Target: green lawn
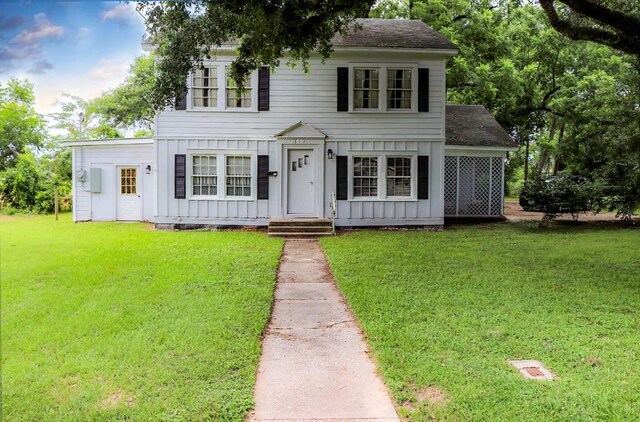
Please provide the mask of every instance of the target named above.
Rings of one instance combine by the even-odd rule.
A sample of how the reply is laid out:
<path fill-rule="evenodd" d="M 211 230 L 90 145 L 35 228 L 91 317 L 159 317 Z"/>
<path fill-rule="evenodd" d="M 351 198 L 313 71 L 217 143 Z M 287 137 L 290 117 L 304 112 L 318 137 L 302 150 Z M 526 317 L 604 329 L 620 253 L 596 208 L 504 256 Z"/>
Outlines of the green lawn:
<path fill-rule="evenodd" d="M 2 311 L 2 403 L 3 421 L 137 420 L 242 420 L 253 404 L 252 390 L 260 351 L 260 337 L 269 317 L 277 265 L 282 242 L 257 233 L 231 232 L 158 232 L 143 224 L 89 223 L 73 224 L 70 215 L 63 215 L 61 221 L 55 222 L 52 217 L 0 217 Z"/>
<path fill-rule="evenodd" d="M 366 332 L 381 372 L 405 416 L 413 420 L 435 419 L 439 420 L 536 421 L 640 420 L 640 229 L 553 225 L 547 229 L 539 229 L 534 223 L 458 226 L 442 232 L 357 232 L 322 241 L 339 285 Z M 507 364 L 508 359 L 540 359 L 558 378 L 554 383 L 526 380 Z"/>

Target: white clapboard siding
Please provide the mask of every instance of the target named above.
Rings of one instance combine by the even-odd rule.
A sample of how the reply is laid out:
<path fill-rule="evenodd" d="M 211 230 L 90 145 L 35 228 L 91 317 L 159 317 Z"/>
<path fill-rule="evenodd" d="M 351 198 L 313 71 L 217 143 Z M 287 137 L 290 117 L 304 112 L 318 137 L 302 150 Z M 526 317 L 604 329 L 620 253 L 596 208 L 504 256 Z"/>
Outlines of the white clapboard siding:
<path fill-rule="evenodd" d="M 335 140 L 362 139 L 442 138 L 444 134 L 445 74 L 445 61 L 443 57 L 431 56 L 409 56 L 405 53 L 370 54 L 362 57 L 345 57 L 344 53 L 323 63 L 318 59 L 312 59 L 309 75 L 300 70 L 281 65 L 270 77 L 270 110 L 261 112 L 213 111 L 163 111 L 157 116 L 156 136 L 160 138 L 209 137 L 225 138 L 242 137 L 270 137 L 298 121 L 304 121 Z M 429 113 L 386 112 L 382 113 L 365 113 L 337 112 L 337 68 L 363 62 L 374 63 L 399 63 L 416 64 L 421 68 L 429 68 Z"/>
<path fill-rule="evenodd" d="M 116 191 L 117 187 L 116 166 L 134 166 L 139 168 L 138 184 L 141 194 L 144 220 L 153 220 L 153 204 L 155 197 L 153 174 L 148 175 L 144 174 L 144 166 L 149 165 L 153 167 L 154 157 L 152 144 L 136 145 L 121 145 L 89 146 L 73 147 L 73 183 L 74 221 L 87 221 L 94 220 L 111 221 L 116 219 Z M 101 168 L 101 193 L 90 193 L 90 168 Z M 80 169 L 85 171 L 86 181 L 83 183 L 78 180 L 77 174 Z M 110 141 L 104 141 L 106 145 Z"/>

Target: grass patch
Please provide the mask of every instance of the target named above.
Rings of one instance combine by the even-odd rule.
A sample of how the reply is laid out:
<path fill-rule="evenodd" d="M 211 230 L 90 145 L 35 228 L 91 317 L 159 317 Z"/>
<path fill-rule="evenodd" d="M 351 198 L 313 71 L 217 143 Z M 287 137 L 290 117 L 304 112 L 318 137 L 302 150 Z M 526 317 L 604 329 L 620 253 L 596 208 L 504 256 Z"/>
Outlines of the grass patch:
<path fill-rule="evenodd" d="M 640 420 L 640 229 L 606 227 L 553 225 L 550 229 L 539 229 L 535 223 L 455 227 L 442 232 L 360 232 L 321 240 L 339 285 L 362 325 L 378 361 L 380 371 L 400 406 L 401 414 L 410 419 L 518 421 L 549 420 Z M 545 382 L 526 380 L 507 364 L 507 359 L 538 359 L 558 377 L 557 381 Z"/>
<path fill-rule="evenodd" d="M 241 420 L 253 405 L 252 391 L 260 350 L 260 336 L 269 318 L 276 270 L 282 242 L 257 233 L 229 232 L 158 232 L 143 224 L 89 223 L 73 224 L 67 213 L 57 222 L 51 217 L 3 217 L 0 226 L 2 301 L 2 411 L 4 420 Z"/>

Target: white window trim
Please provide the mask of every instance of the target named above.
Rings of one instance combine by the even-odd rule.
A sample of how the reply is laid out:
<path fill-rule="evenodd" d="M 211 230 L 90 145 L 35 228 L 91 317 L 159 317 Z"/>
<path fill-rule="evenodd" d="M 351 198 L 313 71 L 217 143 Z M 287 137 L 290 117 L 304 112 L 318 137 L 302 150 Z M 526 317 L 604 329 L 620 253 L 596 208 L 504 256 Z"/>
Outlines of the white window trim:
<path fill-rule="evenodd" d="M 197 107 L 193 106 L 192 86 L 193 82 L 193 71 L 189 73 L 188 80 L 187 107 L 187 111 L 210 112 L 230 112 L 234 113 L 239 112 L 243 113 L 250 112 L 258 112 L 257 101 L 258 103 L 258 71 L 253 71 L 250 77 L 251 81 L 251 107 L 244 108 L 230 107 L 226 107 L 226 95 L 227 91 L 226 70 L 232 62 L 207 62 L 203 66 L 215 66 L 217 69 L 217 103 L 216 107 Z"/>
<path fill-rule="evenodd" d="M 257 197 L 257 152 L 252 150 L 205 150 L 191 149 L 186 152 L 188 157 L 187 178 L 188 200 L 204 200 L 227 201 L 254 201 Z M 250 157 L 251 161 L 251 196 L 226 196 L 226 156 L 243 156 Z M 193 171 L 193 156 L 216 156 L 217 181 L 218 179 L 217 190 L 218 194 L 216 196 L 208 195 L 193 195 L 193 185 L 192 181 Z"/>
<path fill-rule="evenodd" d="M 417 152 L 404 152 L 400 153 L 396 152 L 364 151 L 358 151 L 348 154 L 348 200 L 360 202 L 384 201 L 389 202 L 413 202 L 418 201 L 417 196 Z M 353 191 L 354 168 L 353 161 L 353 157 L 378 157 L 378 196 L 373 197 L 362 197 L 354 196 Z M 392 196 L 387 196 L 386 189 L 386 181 L 387 177 L 386 170 L 386 166 L 387 158 L 393 158 L 395 157 L 407 157 L 411 159 L 411 196 L 406 197 Z"/>
<path fill-rule="evenodd" d="M 349 80 L 348 87 L 349 113 L 418 113 L 418 67 L 417 63 L 401 63 L 350 63 L 348 75 Z M 358 68 L 379 69 L 379 101 L 377 109 L 356 109 L 354 106 L 354 69 Z M 394 69 L 409 69 L 412 71 L 411 86 L 412 91 L 411 98 L 411 109 L 387 109 L 387 85 L 388 77 L 387 73 L 389 68 Z"/>

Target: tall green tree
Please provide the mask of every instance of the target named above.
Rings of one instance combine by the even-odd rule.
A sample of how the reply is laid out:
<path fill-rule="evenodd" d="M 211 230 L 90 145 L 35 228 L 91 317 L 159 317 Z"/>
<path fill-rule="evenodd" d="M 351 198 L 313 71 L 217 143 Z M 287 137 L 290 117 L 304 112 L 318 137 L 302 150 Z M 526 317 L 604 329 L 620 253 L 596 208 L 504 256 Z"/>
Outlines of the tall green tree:
<path fill-rule="evenodd" d="M 18 156 L 30 147 L 42 147 L 45 137 L 45 119 L 35 111 L 35 98 L 33 92 L 33 85 L 26 80 L 11 79 L 4 85 L 0 82 L 0 171 L 4 171 L 15 164 Z"/>
<path fill-rule="evenodd" d="M 125 81 L 115 88 L 102 94 L 88 104 L 88 113 L 99 117 L 102 122 L 119 129 L 124 130 L 136 128 L 150 130 L 153 124 L 155 113 L 152 94 L 155 81 L 154 55 L 143 55 L 136 58 L 130 69 Z"/>
<path fill-rule="evenodd" d="M 146 24 L 150 39 L 157 47 L 157 74 L 153 101 L 155 108 L 160 109 L 173 103 L 185 84 L 188 71 L 202 63 L 203 58 L 215 55 L 216 51 L 222 44 L 232 41 L 238 42 L 237 56 L 231 67 L 231 74 L 240 88 L 246 76 L 260 66 L 276 67 L 285 55 L 293 62 L 307 63 L 312 51 L 318 51 L 325 58 L 332 52 L 331 40 L 335 33 L 343 30 L 357 17 L 366 17 L 375 0 L 319 0 L 313 1 L 279 0 L 270 1 L 256 0 L 190 0 L 178 2 L 158 2 L 154 0 L 138 2 L 137 8 L 146 16 Z"/>
<path fill-rule="evenodd" d="M 107 119 L 100 115 L 91 107 L 91 103 L 77 96 L 65 94 L 59 102 L 61 111 L 50 115 L 51 123 L 52 128 L 57 129 L 60 134 L 59 138 L 70 140 L 87 139 L 99 139 L 118 138 L 123 136 L 121 132 L 109 123 Z"/>

